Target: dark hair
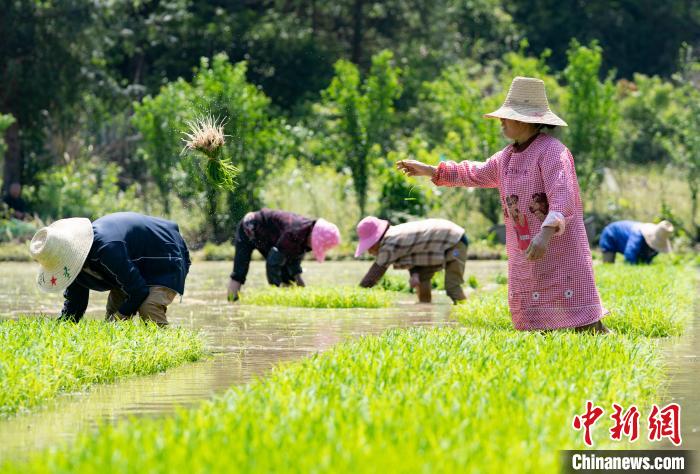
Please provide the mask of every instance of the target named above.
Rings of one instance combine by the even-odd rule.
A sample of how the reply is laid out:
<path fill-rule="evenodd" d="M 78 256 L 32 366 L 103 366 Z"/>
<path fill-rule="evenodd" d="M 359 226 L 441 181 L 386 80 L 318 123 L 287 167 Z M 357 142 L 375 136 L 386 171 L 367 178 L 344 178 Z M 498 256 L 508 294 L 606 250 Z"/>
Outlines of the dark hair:
<path fill-rule="evenodd" d="M 547 129 L 553 129 L 557 126 L 549 124 L 535 123 L 537 124 L 534 124 L 538 131 L 546 128 Z"/>

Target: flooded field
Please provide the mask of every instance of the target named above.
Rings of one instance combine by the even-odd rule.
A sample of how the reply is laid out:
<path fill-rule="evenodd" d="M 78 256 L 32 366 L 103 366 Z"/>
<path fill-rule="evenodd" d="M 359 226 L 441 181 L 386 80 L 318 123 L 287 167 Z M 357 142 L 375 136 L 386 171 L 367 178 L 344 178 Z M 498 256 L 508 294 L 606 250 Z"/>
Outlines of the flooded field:
<path fill-rule="evenodd" d="M 432 305 L 417 305 L 413 295 L 405 295 L 395 307 L 387 309 L 344 309 L 340 310 L 249 306 L 227 303 L 225 286 L 231 269 L 231 262 L 196 262 L 191 269 L 184 298 L 170 306 L 167 316 L 171 324 L 202 330 L 212 356 L 207 360 L 177 368 L 152 376 L 129 378 L 119 383 L 93 386 L 88 392 L 63 396 L 32 413 L 17 416 L 0 422 L 0 458 L 20 456 L 71 438 L 77 433 L 102 421 L 112 421 L 125 416 L 154 416 L 172 411 L 179 406 L 188 406 L 221 393 L 232 385 L 244 383 L 268 370 L 277 363 L 294 360 L 316 351 L 322 351 L 348 338 L 379 333 L 389 328 L 447 324 L 451 301 L 443 294 L 436 294 Z M 62 306 L 63 296 L 42 294 L 34 285 L 36 267 L 32 264 L 9 263 L 0 265 L 0 315 L 14 317 L 23 314 L 57 314 Z M 358 283 L 369 266 L 369 262 L 330 262 L 323 264 L 308 262 L 305 266 L 305 278 L 308 285 L 353 285 Z M 493 284 L 497 273 L 507 273 L 504 261 L 468 262 L 466 276 L 476 275 L 482 285 Z M 87 318 L 103 319 L 107 293 L 92 292 Z M 265 284 L 264 264 L 252 262 L 247 288 L 259 287 Z M 405 271 L 394 274 L 408 277 Z"/>
<path fill-rule="evenodd" d="M 231 262 L 197 262 L 192 268 L 187 284 L 186 297 L 170 306 L 168 317 L 172 324 L 200 330 L 204 333 L 211 356 L 204 361 L 180 367 L 153 376 L 129 378 L 118 383 L 94 386 L 89 392 L 65 395 L 32 413 L 19 415 L 0 422 L 0 459 L 21 457 L 32 451 L 68 441 L 78 433 L 103 421 L 111 421 L 128 416 L 156 416 L 194 404 L 222 393 L 233 385 L 245 383 L 255 376 L 264 375 L 273 365 L 303 357 L 311 353 L 324 350 L 346 339 L 381 332 L 389 328 L 449 324 L 450 300 L 443 294 L 436 295 L 434 305 L 416 305 L 413 295 L 404 295 L 395 307 L 387 309 L 348 309 L 340 310 L 246 306 L 227 303 L 225 296 L 226 279 L 231 269 Z M 699 332 L 698 309 L 696 303 L 695 320 L 687 336 L 678 344 L 668 347 L 669 366 L 673 377 L 668 399 L 679 402 L 683 408 L 683 448 L 696 450 L 700 443 L 697 381 Z M 15 317 L 21 314 L 58 314 L 62 303 L 62 296 L 41 294 L 34 285 L 36 267 L 32 264 L 8 264 L 0 264 L 0 313 L 5 317 Z M 369 266 L 369 262 L 331 262 L 321 265 L 309 261 L 305 266 L 305 277 L 308 285 L 355 285 Z M 493 285 L 496 275 L 506 273 L 506 263 L 502 261 L 470 261 L 465 276 L 474 275 L 482 286 Z M 106 293 L 92 292 L 87 317 L 103 319 Z M 260 287 L 266 282 L 262 262 L 253 262 L 248 287 Z M 393 273 L 404 277 L 405 272 Z"/>

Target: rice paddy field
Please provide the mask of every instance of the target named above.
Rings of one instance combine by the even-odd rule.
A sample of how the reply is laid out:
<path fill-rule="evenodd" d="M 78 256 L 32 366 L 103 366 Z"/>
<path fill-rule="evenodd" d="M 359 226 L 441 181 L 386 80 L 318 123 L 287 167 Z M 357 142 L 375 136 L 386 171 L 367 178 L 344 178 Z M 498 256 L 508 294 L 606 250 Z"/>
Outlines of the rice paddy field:
<path fill-rule="evenodd" d="M 636 404 L 644 414 L 653 402 L 660 405 L 676 397 L 669 355 L 688 341 L 685 335 L 692 328 L 697 291 L 697 269 L 684 263 L 662 260 L 647 268 L 620 264 L 595 267 L 599 290 L 609 313 L 605 321 L 614 334 L 600 336 L 570 332 L 522 333 L 511 328 L 505 297 L 504 263 L 468 263 L 466 276 L 474 275 L 467 304 L 452 307 L 438 289 L 435 305 L 414 305 L 414 297 L 398 286 L 376 291 L 381 305 L 368 308 L 364 299 L 347 298 L 347 285 L 360 278 L 367 265 L 345 264 L 322 268 L 309 265 L 307 282 L 313 291 L 254 288 L 237 306 L 227 304 L 215 277 L 209 282 L 200 274 L 200 286 L 190 289 L 196 304 L 176 306 L 172 319 L 178 325 L 203 328 L 207 345 L 216 359 L 224 348 L 238 352 L 242 362 L 260 346 L 268 356 L 266 368 L 198 402 L 153 416 L 102 420 L 97 427 L 80 428 L 70 443 L 57 441 L 46 448 L 27 451 L 22 457 L 0 457 L 0 472 L 554 472 L 559 472 L 559 450 L 584 448 L 582 433 L 571 428 L 572 417 L 583 412 L 588 399 L 609 410 L 611 403 Z M 610 441 L 607 422 L 593 429 L 595 448 L 642 449 L 650 444 L 643 439 L 634 443 Z M 681 402 L 690 417 L 685 428 L 689 434 L 697 422 L 690 399 Z M 207 323 L 193 314 L 197 307 L 208 307 Z M 397 272 L 388 276 L 395 283 L 408 276 Z M 284 349 L 287 356 L 272 358 L 275 349 Z M 287 294 L 299 308 L 284 306 Z M 252 280 L 262 282 L 258 269 Z M 211 330 L 212 321 L 218 321 L 216 333 Z M 253 305 L 255 295 L 265 295 Z"/>
<path fill-rule="evenodd" d="M 86 321 L 80 324 L 58 322 L 54 319 L 25 317 L 17 320 L 0 320 L 0 416 L 28 410 L 64 392 L 84 390 L 94 384 L 110 382 L 124 376 L 156 373 L 186 362 L 196 361 L 204 356 L 204 342 L 198 334 L 183 328 L 160 330 L 153 324 L 126 322 L 109 324 L 97 321 Z"/>

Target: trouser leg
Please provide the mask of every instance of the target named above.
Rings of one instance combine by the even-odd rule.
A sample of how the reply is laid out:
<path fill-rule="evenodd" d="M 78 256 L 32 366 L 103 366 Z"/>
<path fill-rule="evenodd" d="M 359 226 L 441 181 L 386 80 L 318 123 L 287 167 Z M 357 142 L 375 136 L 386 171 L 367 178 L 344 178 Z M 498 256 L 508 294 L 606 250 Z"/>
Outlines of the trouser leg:
<path fill-rule="evenodd" d="M 150 321 L 154 322 L 160 326 L 168 326 L 166 314 L 168 305 L 172 303 L 177 293 L 169 288 L 158 286 L 149 287 L 149 294 L 141 305 L 138 310 L 139 314 L 144 321 Z"/>
<path fill-rule="evenodd" d="M 440 267 L 430 266 L 412 267 L 409 271 L 411 275 L 418 274 L 419 284 L 416 288 L 418 298 L 420 303 L 430 303 L 432 299 L 432 278 L 436 272 L 440 270 Z"/>
<path fill-rule="evenodd" d="M 447 255 L 445 269 L 445 286 L 446 294 L 456 303 L 466 299 L 462 286 L 464 283 L 464 275 L 467 256 L 467 244 L 461 241 L 452 248 L 447 251 Z"/>
<path fill-rule="evenodd" d="M 107 302 L 106 307 L 106 311 L 105 320 L 110 321 L 123 320 L 130 319 L 130 316 L 121 315 L 118 311 L 119 308 L 127 298 L 127 295 L 119 289 L 112 289 L 109 293 Z"/>

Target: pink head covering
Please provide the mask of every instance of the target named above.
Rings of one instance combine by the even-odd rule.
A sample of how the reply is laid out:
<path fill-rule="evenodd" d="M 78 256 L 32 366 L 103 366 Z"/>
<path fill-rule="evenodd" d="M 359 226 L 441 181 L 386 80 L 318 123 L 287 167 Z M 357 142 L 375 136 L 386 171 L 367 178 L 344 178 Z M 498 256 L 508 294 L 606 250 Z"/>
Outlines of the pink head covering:
<path fill-rule="evenodd" d="M 386 221 L 373 216 L 367 216 L 360 221 L 357 226 L 357 232 L 359 239 L 359 243 L 354 256 L 357 258 L 379 241 L 390 224 Z"/>
<path fill-rule="evenodd" d="M 318 262 L 322 262 L 325 258 L 325 252 L 339 244 L 340 240 L 340 234 L 337 226 L 321 218 L 316 221 L 311 233 L 311 246 L 313 254 Z"/>

